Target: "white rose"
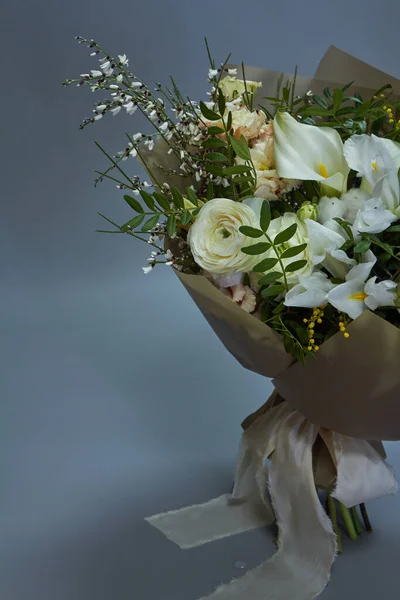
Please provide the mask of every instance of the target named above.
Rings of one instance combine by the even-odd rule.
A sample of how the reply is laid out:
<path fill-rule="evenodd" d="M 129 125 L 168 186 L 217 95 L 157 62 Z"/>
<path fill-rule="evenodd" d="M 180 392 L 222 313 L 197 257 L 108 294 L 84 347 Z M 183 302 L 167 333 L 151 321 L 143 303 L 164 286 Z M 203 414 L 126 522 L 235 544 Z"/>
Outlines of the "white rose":
<path fill-rule="evenodd" d="M 216 198 L 206 203 L 201 209 L 196 220 L 190 229 L 188 236 L 188 240 L 195 262 L 204 270 L 215 275 L 224 275 L 238 273 L 245 273 L 251 271 L 253 266 L 261 259 L 257 256 L 248 255 L 242 252 L 241 248 L 254 244 L 255 240 L 246 236 L 238 230 L 242 226 L 259 227 L 259 222 L 253 210 L 248 206 L 230 199 Z"/>
<path fill-rule="evenodd" d="M 365 203 L 372 195 L 366 191 L 359 188 L 353 188 L 341 195 L 341 199 L 345 205 L 346 209 L 346 218 L 350 223 L 354 223 L 356 217 L 359 210 L 363 210 Z"/>
<path fill-rule="evenodd" d="M 278 247 L 281 254 L 288 249 L 308 242 L 307 227 L 297 217 L 294 213 L 284 213 L 282 216 L 272 220 L 269 225 L 267 233 L 270 238 L 274 241 L 277 235 L 295 223 L 297 226 L 296 232 L 289 240 Z M 289 264 L 296 261 L 306 260 L 307 264 L 302 269 L 286 275 L 287 280 L 290 285 L 295 285 L 298 281 L 300 275 L 308 276 L 312 271 L 312 265 L 308 247 L 308 244 L 303 251 L 294 257 L 283 259 L 282 261 L 284 269 Z M 268 252 L 261 257 L 259 257 L 259 261 L 265 258 L 276 258 L 275 250 L 272 247 Z M 282 271 L 279 261 L 270 271 Z"/>

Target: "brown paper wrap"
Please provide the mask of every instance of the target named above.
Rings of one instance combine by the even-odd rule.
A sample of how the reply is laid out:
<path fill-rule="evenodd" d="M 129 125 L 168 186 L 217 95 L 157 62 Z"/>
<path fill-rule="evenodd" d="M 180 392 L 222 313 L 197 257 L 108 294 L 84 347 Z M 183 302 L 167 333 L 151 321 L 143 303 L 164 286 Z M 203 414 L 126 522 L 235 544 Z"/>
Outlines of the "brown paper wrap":
<path fill-rule="evenodd" d="M 284 349 L 280 335 L 255 317 L 246 313 L 214 287 L 204 276 L 177 274 L 179 278 L 225 347 L 247 369 L 271 378 L 278 393 L 314 424 L 355 438 L 375 440 L 400 440 L 400 330 L 371 312 L 366 312 L 347 327 L 351 337 L 346 340 L 340 332 L 322 344 L 316 358 L 307 360 L 306 366 L 294 362 Z M 313 78 L 297 77 L 296 93 L 301 96 L 311 89 L 313 93 L 322 93 L 325 86 L 336 87 L 355 81 L 347 92 L 353 95 L 356 91 L 367 97 L 387 83 L 392 84 L 394 96 L 400 96 L 400 81 L 332 46 L 322 59 Z M 257 93 L 256 102 L 262 102 L 262 97 L 274 94 L 280 73 L 253 67 L 245 67 L 246 78 L 263 82 L 263 87 Z M 165 147 L 157 146 L 152 155 L 146 153 L 144 160 L 153 167 L 157 164 L 175 169 L 172 155 L 166 154 Z M 328 462 L 325 446 L 320 452 L 324 457 L 320 462 L 326 466 Z M 191 183 L 177 177 L 180 188 Z M 284 80 L 292 79 L 293 75 L 284 75 Z M 158 169 L 157 174 L 162 177 L 163 171 Z M 325 475 L 330 471 L 324 467 Z"/>

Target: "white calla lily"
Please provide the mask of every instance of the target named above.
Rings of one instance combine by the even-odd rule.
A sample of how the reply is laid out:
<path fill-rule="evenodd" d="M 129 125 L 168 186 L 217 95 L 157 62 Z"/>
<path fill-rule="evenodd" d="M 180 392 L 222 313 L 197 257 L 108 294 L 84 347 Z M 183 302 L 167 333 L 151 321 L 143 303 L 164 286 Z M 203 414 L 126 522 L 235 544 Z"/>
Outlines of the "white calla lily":
<path fill-rule="evenodd" d="M 318 271 L 309 276 L 299 276 L 299 283 L 286 293 L 284 302 L 285 306 L 294 307 L 313 308 L 321 306 L 327 303 L 327 295 L 330 290 L 334 288 L 334 286 L 325 273 Z"/>
<path fill-rule="evenodd" d="M 292 179 L 319 181 L 327 188 L 340 192 L 345 191 L 349 169 L 343 154 L 343 143 L 339 134 L 336 130 L 325 127 L 317 127 L 300 123 L 287 112 L 278 112 L 274 119 L 274 145 L 276 169 L 280 177 Z"/>
<path fill-rule="evenodd" d="M 368 309 L 375 310 L 380 306 L 394 306 L 396 297 L 394 289 L 398 285 L 394 282 L 389 280 L 376 283 L 376 276 L 368 279 L 370 272 L 376 261 L 376 258 L 370 250 L 363 257 L 363 261 L 352 268 L 346 276 L 346 282 L 336 286 L 328 293 L 327 300 L 331 305 L 347 314 L 353 319 L 355 319 Z"/>

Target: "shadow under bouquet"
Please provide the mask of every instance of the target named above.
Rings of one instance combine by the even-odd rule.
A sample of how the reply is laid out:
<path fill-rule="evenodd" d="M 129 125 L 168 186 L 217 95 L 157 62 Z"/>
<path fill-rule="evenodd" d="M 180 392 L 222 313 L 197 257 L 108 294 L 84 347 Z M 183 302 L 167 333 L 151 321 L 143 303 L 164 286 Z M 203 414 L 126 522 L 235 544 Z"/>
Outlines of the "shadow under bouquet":
<path fill-rule="evenodd" d="M 397 485 L 380 440 L 400 440 L 400 287 L 400 101 L 400 81 L 331 46 L 311 79 L 257 68 L 231 65 L 228 60 L 217 66 L 207 46 L 209 61 L 207 98 L 199 103 L 185 96 L 171 77 L 171 84 L 150 88 L 130 71 L 127 56 L 110 57 L 94 40 L 78 38 L 99 61 L 97 68 L 65 82 L 108 94 L 107 98 L 95 103 L 93 115 L 82 123 L 82 128 L 108 115 L 140 113 L 156 129 L 152 134 L 127 133 L 125 149 L 112 157 L 98 144 L 110 163 L 96 181 L 113 180 L 135 215 L 121 226 L 101 215 L 113 227 L 103 231 L 127 235 L 151 245 L 151 256 L 143 270 L 146 275 L 160 264 L 171 266 L 225 347 L 244 367 L 272 379 L 275 391 L 263 407 L 244 421 L 233 492 L 207 502 L 147 519 L 183 549 L 196 546 L 219 538 L 276 522 L 279 528 L 278 550 L 274 557 L 241 578 L 220 586 L 208 599 L 308 600 L 320 594 L 329 580 L 331 566 L 341 546 L 338 514 L 353 540 L 361 533 L 358 505 L 367 529 L 371 529 L 364 502 L 396 491 Z M 130 157 L 136 157 L 148 173 L 150 183 L 128 173 Z M 322 504 L 319 490 L 325 490 L 326 505 Z"/>

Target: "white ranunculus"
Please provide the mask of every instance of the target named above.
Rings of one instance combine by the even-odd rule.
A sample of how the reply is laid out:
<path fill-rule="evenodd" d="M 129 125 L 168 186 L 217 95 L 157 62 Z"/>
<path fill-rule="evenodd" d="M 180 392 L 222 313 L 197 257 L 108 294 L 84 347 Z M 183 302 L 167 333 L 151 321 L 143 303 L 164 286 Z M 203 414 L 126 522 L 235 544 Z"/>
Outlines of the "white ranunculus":
<path fill-rule="evenodd" d="M 272 220 L 268 228 L 267 234 L 273 242 L 277 235 L 293 224 L 297 225 L 296 232 L 291 239 L 286 242 L 279 247 L 279 251 L 281 254 L 288 249 L 308 242 L 307 230 L 304 224 L 297 217 L 294 213 L 284 213 L 282 216 Z M 301 269 L 292 273 L 286 275 L 287 280 L 290 285 L 295 285 L 298 281 L 300 275 L 307 275 L 311 273 L 312 267 L 308 246 L 308 244 L 303 251 L 294 257 L 281 259 L 284 267 L 295 261 L 306 260 L 307 264 Z M 261 258 L 276 258 L 275 250 L 272 248 L 265 253 Z M 278 262 L 270 271 L 282 271 Z"/>
<path fill-rule="evenodd" d="M 194 223 L 189 230 L 188 240 L 195 262 L 204 270 L 214 275 L 219 275 L 229 278 L 239 273 L 245 273 L 251 271 L 252 267 L 260 260 L 259 256 L 251 256 L 242 252 L 241 248 L 254 244 L 255 240 L 244 235 L 238 229 L 243 226 L 259 227 L 259 221 L 254 211 L 247 205 L 224 198 L 216 198 L 206 203 L 201 209 Z"/>

